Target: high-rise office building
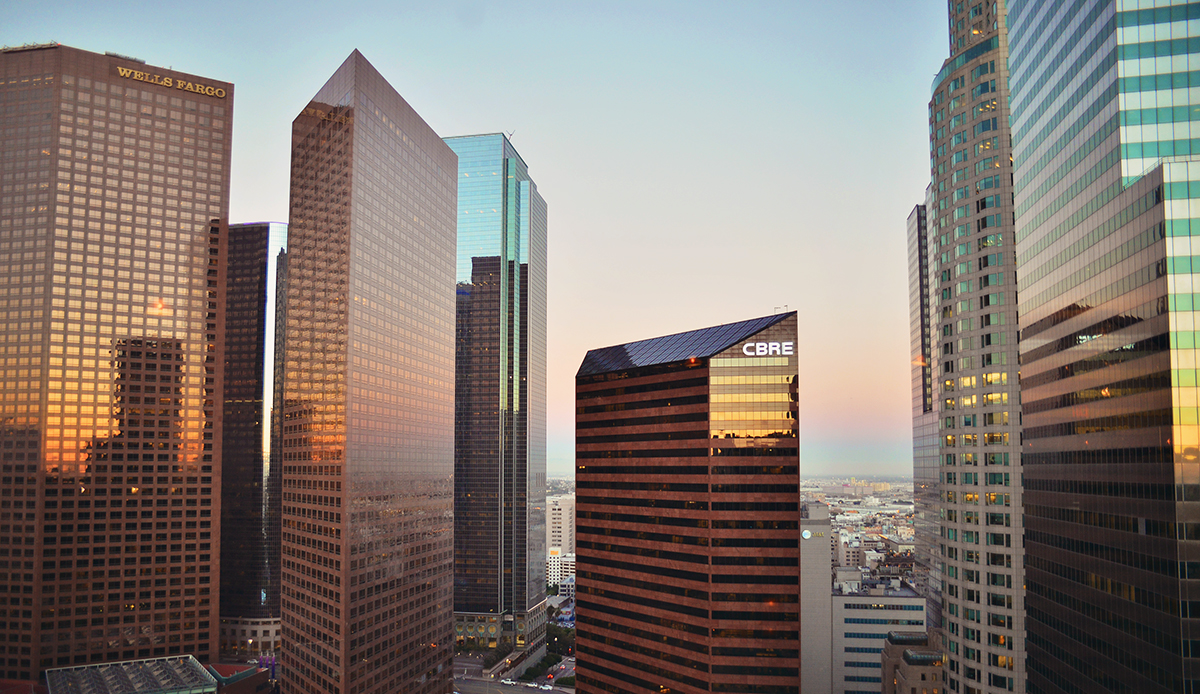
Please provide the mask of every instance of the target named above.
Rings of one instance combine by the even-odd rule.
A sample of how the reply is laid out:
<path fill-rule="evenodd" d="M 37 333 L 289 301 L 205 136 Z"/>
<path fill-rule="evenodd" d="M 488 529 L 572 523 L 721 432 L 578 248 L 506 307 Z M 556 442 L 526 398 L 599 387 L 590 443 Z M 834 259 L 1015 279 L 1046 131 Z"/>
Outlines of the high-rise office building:
<path fill-rule="evenodd" d="M 455 628 L 457 641 L 479 649 L 507 645 L 536 652 L 544 645 L 546 562 L 546 291 L 547 227 L 546 206 L 528 172 L 526 164 L 503 133 L 447 138 L 446 143 L 458 156 L 458 247 L 456 280 L 455 405 Z"/>
<path fill-rule="evenodd" d="M 123 58 L 50 44 L 0 50 L 0 314 L 5 318 L 0 336 L 0 569 L 0 675 L 33 680 L 47 667 L 192 653 L 202 661 L 215 657 L 217 651 L 224 281 L 233 85 Z"/>
<path fill-rule="evenodd" d="M 913 430 L 914 520 L 914 586 L 927 600 L 927 627 L 938 628 L 941 624 L 942 590 L 942 549 L 940 477 L 941 458 L 937 411 L 935 407 L 935 385 L 933 375 L 934 316 L 930 292 L 930 262 L 927 212 L 930 206 L 932 188 L 927 188 L 926 202 L 915 206 L 907 220 L 910 297 L 911 373 Z"/>
<path fill-rule="evenodd" d="M 242 658 L 279 649 L 279 498 L 268 493 L 270 409 L 274 379 L 275 289 L 275 257 L 286 244 L 286 224 L 275 223 L 230 224 L 229 231 L 228 272 L 226 276 L 225 381 L 223 411 L 223 438 L 220 651 L 223 656 Z"/>
<path fill-rule="evenodd" d="M 1200 589 L 1200 429 L 1197 425 L 1196 354 L 1196 255 L 1190 239 L 1199 234 L 1200 161 L 1193 117 L 1198 111 L 1196 60 L 1200 63 L 1200 4 L 1177 2 L 1014 2 L 1010 3 L 1012 114 L 1021 354 L 1029 692 L 1200 692 L 1200 610 L 1193 609 Z"/>
<path fill-rule="evenodd" d="M 547 497 L 547 548 L 558 547 L 562 554 L 575 554 L 575 494 L 570 494 Z"/>
<path fill-rule="evenodd" d="M 576 375 L 577 621 L 578 680 L 581 691 L 628 692 L 766 691 L 798 694 L 800 682 L 800 525 L 796 316 L 793 312 L 589 351 Z"/>
<path fill-rule="evenodd" d="M 927 599 L 929 626 L 942 629 L 948 690 L 967 693 L 1023 691 L 1024 676 L 1020 421 L 1018 393 L 1017 325 L 1011 159 L 1008 120 L 1008 44 L 1004 0 L 992 3 L 949 3 L 950 54 L 933 81 L 929 105 L 930 181 L 923 212 L 919 207 L 908 218 L 913 378 L 914 464 L 918 582 Z"/>
<path fill-rule="evenodd" d="M 453 303 L 457 157 L 358 51 L 354 51 L 293 122 L 290 215 L 287 261 L 281 404 L 277 409 L 282 471 L 282 691 L 328 694 L 449 693 L 452 673 L 454 307 Z"/>

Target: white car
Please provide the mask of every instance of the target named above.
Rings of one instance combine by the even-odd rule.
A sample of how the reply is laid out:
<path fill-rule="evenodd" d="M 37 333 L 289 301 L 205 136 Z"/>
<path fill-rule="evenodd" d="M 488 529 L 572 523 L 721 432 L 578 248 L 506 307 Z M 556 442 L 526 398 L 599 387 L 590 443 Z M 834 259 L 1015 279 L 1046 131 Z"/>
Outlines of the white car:
<path fill-rule="evenodd" d="M 501 679 L 501 684 L 508 685 L 512 685 L 516 684 L 513 680 L 509 679 L 503 679 L 502 681 Z"/>
<path fill-rule="evenodd" d="M 547 684 L 542 684 L 544 685 L 540 685 L 539 689 L 541 690 L 548 691 L 553 691 L 553 687 Z"/>

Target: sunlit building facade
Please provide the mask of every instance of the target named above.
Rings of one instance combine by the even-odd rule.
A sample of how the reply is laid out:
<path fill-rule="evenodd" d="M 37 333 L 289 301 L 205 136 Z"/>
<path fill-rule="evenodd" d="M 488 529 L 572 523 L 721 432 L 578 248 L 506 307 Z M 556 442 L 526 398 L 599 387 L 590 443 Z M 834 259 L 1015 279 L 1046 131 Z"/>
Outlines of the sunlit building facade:
<path fill-rule="evenodd" d="M 1004 0 L 985 3 L 948 3 L 950 55 L 933 81 L 929 105 L 930 185 L 926 192 L 925 215 L 916 209 L 908 220 L 912 349 L 917 580 L 927 599 L 929 627 L 942 630 L 946 690 L 965 693 L 1024 691 L 1024 667 L 1020 423 L 1011 153 L 1008 120 L 1008 40 Z"/>
<path fill-rule="evenodd" d="M 454 278 L 457 157 L 358 51 L 354 51 L 293 121 L 290 212 L 284 305 L 278 451 L 282 472 L 282 692 L 324 694 L 449 694 L 453 643 L 453 536 Z"/>
<path fill-rule="evenodd" d="M 233 85 L 123 58 L 50 44 L 0 50 L 0 351 L 5 377 L 0 378 L 0 676 L 35 680 L 46 668 L 116 660 L 190 654 L 204 662 L 217 656 L 224 283 Z"/>
<path fill-rule="evenodd" d="M 1190 240 L 1200 234 L 1200 100 L 1196 68 L 1200 61 L 1200 3 L 1115 1 L 1035 2 L 1010 2 L 1012 117 L 1021 349 L 1029 692 L 1200 692 L 1200 587 L 1200 430 L 1197 405 L 1196 314 L 1200 248 Z"/>
<path fill-rule="evenodd" d="M 576 375 L 576 469 L 577 509 L 576 570 L 578 679 L 580 691 L 631 694 L 635 692 L 770 692 L 798 694 L 801 680 L 800 547 L 803 517 L 799 496 L 797 321 L 793 312 L 589 351 Z M 819 552 L 821 566 L 829 568 L 828 550 Z M 828 600 L 828 571 L 819 579 Z"/>
<path fill-rule="evenodd" d="M 222 551 L 220 652 L 223 657 L 243 659 L 279 649 L 279 496 L 269 494 L 269 427 L 274 375 L 275 293 L 275 257 L 285 246 L 287 224 L 276 223 L 231 224 L 229 228 L 228 270 L 226 274 L 225 379 L 223 417 Z"/>
<path fill-rule="evenodd" d="M 536 651 L 544 645 L 546 564 L 546 309 L 547 209 L 521 157 L 503 133 L 446 138 L 447 145 L 458 155 L 458 247 L 456 283 L 455 482 L 455 584 L 456 640 L 472 648 L 485 649 L 504 645 Z"/>

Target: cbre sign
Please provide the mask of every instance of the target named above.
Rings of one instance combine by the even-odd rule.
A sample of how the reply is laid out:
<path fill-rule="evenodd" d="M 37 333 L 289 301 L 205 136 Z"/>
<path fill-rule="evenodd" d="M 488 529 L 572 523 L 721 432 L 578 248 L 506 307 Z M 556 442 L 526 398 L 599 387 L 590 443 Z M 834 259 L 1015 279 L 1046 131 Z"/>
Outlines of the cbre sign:
<path fill-rule="evenodd" d="M 794 355 L 794 342 L 753 342 L 744 344 L 742 350 L 743 354 L 747 356 L 767 356 L 774 355 L 789 356 Z"/>

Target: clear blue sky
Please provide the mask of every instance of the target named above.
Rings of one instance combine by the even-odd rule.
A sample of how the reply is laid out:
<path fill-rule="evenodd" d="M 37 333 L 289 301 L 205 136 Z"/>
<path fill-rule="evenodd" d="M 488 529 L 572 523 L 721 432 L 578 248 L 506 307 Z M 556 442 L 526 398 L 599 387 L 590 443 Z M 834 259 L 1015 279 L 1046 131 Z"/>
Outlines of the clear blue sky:
<path fill-rule="evenodd" d="M 891 0 L 834 2 L 361 2 L 285 3 L 13 2 L 5 3 L 0 44 L 55 42 L 95 51 L 113 51 L 235 84 L 231 222 L 287 220 L 290 122 L 353 48 L 358 48 L 440 135 L 509 131 L 550 209 L 549 475 L 570 476 L 573 462 L 573 375 L 587 349 L 764 315 L 785 304 L 800 317 L 802 473 L 910 474 L 909 336 L 905 219 L 928 183 L 926 105 L 931 80 L 947 53 L 944 2 Z"/>

